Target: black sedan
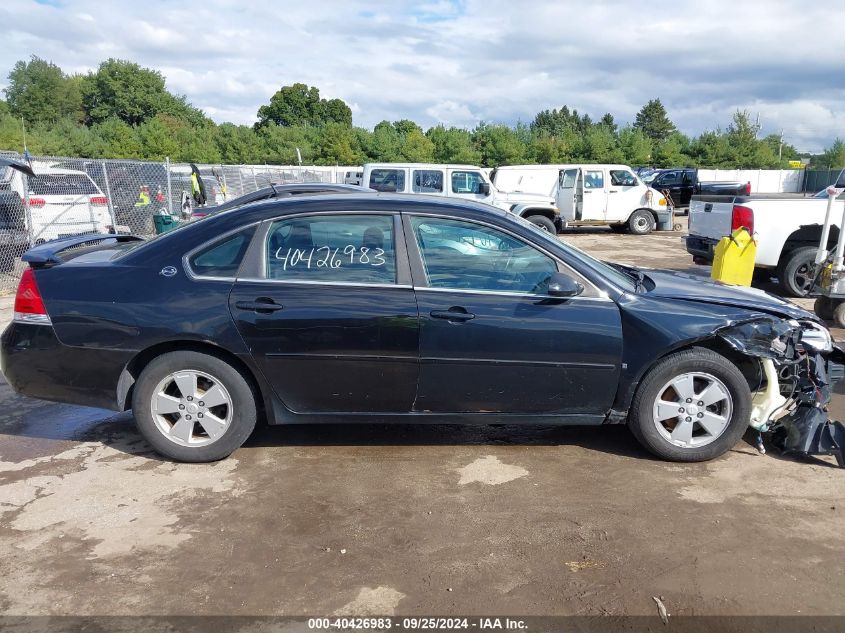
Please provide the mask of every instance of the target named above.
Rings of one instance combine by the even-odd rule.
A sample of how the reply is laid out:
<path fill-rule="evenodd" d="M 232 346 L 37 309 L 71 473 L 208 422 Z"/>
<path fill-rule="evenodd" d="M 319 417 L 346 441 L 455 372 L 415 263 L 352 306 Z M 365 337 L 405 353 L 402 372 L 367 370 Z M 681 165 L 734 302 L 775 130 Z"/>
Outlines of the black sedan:
<path fill-rule="evenodd" d="M 682 461 L 709 460 L 732 447 L 751 423 L 762 429 L 794 418 L 800 389 L 823 380 L 836 351 L 827 330 L 808 312 L 764 293 L 701 281 L 676 273 L 638 270 L 600 262 L 517 217 L 482 204 L 413 196 L 362 193 L 274 199 L 214 214 L 147 241 L 129 236 L 85 236 L 50 242 L 27 252 L 12 322 L 2 336 L 2 367 L 8 381 L 18 392 L 38 398 L 134 412 L 139 429 L 156 451 L 180 461 L 208 461 L 226 457 L 247 439 L 259 419 L 274 424 L 350 421 L 503 423 L 627 424 L 641 444 L 660 457 Z"/>

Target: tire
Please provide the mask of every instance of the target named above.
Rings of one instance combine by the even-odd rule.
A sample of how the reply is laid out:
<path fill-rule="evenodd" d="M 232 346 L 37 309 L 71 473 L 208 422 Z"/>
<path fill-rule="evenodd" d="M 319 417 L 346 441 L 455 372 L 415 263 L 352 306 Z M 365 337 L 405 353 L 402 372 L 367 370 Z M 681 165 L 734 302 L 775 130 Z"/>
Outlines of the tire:
<path fill-rule="evenodd" d="M 809 246 L 795 249 L 789 252 L 782 261 L 778 271 L 779 284 L 784 294 L 789 297 L 805 297 L 811 289 L 814 275 L 814 260 L 817 251 L 816 247 Z"/>
<path fill-rule="evenodd" d="M 834 317 L 834 310 L 835 304 L 829 297 L 821 296 L 814 301 L 814 313 L 820 318 L 826 321 L 832 321 Z"/>
<path fill-rule="evenodd" d="M 636 439 L 654 455 L 670 461 L 695 462 L 716 458 L 731 449 L 743 435 L 749 424 L 751 405 L 751 394 L 744 376 L 731 361 L 723 356 L 705 348 L 694 348 L 675 353 L 659 361 L 646 375 L 635 394 L 629 414 L 628 425 Z M 715 384 L 714 394 L 724 394 L 724 398 L 709 406 L 700 407 L 695 400 L 690 403 L 670 386 L 671 381 L 682 377 L 679 384 L 691 377 L 693 399 L 701 396 Z M 678 407 L 679 417 L 672 416 L 660 422 L 655 411 L 674 414 L 674 407 L 656 405 L 659 396 L 663 402 L 670 402 Z M 718 432 L 709 433 L 698 419 L 705 416 L 712 430 L 716 425 Z M 681 432 L 676 439 L 679 443 L 673 442 L 671 434 L 690 428 L 687 438 Z M 727 418 L 727 423 L 720 425 L 713 423 L 720 418 Z M 687 415 L 682 419 L 679 414 L 682 407 Z"/>
<path fill-rule="evenodd" d="M 628 228 L 627 224 L 610 224 L 610 229 L 615 233 L 623 233 L 627 232 Z"/>
<path fill-rule="evenodd" d="M 644 235 L 648 234 L 654 230 L 656 223 L 654 216 L 647 210 L 640 209 L 633 212 L 629 218 L 627 224 L 629 232 L 636 235 Z"/>
<path fill-rule="evenodd" d="M 832 309 L 832 320 L 837 327 L 841 328 L 845 328 L 845 301 L 841 301 Z"/>
<path fill-rule="evenodd" d="M 158 453 L 175 460 L 185 462 L 210 462 L 225 458 L 242 445 L 253 431 L 256 423 L 256 397 L 248 382 L 239 371 L 226 362 L 214 356 L 192 351 L 175 351 L 158 356 L 144 368 L 134 387 L 132 401 L 134 415 L 139 431 Z M 208 397 L 225 404 L 206 404 L 201 397 Z M 158 401 L 164 404 L 153 405 L 154 394 L 163 395 Z M 174 375 L 178 376 L 185 389 L 180 388 Z"/>
<path fill-rule="evenodd" d="M 553 235 L 557 235 L 557 230 L 552 220 L 551 220 L 544 216 L 540 215 L 534 215 L 526 217 L 526 219 L 537 226 Z"/>

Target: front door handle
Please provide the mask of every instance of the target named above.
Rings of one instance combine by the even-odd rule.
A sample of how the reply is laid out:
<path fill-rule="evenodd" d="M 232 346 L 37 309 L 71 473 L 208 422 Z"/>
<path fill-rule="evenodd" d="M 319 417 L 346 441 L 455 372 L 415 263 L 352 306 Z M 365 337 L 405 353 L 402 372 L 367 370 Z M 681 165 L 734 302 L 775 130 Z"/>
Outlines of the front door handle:
<path fill-rule="evenodd" d="M 262 313 L 271 313 L 282 309 L 285 307 L 277 303 L 272 299 L 263 297 L 259 297 L 254 302 L 246 301 L 238 301 L 235 303 L 235 307 L 240 310 L 251 311 Z"/>
<path fill-rule="evenodd" d="M 468 312 L 462 308 L 453 307 L 448 310 L 434 310 L 429 313 L 431 317 L 445 320 L 461 322 L 470 320 L 476 317 L 474 314 Z"/>

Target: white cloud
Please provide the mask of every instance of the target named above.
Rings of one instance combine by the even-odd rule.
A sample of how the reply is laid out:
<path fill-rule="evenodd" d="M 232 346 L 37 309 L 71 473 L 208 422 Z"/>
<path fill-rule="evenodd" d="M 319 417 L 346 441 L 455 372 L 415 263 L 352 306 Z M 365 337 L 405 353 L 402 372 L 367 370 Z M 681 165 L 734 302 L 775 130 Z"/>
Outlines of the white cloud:
<path fill-rule="evenodd" d="M 784 131 L 786 140 L 803 149 L 818 150 L 845 132 L 845 72 L 841 69 L 845 53 L 837 0 L 776 2 L 713 0 L 709 3 L 658 0 L 639 6 L 625 1 L 583 3 L 541 0 L 458 0 L 291 3 L 199 0 L 104 3 L 86 0 L 52 6 L 28 0 L 5 0 L 0 7 L 0 75 L 32 53 L 52 60 L 68 70 L 90 70 L 107 57 L 120 57 L 162 70 L 171 88 L 218 120 L 252 123 L 257 110 L 281 86 L 299 81 L 319 87 L 324 97 L 338 97 L 353 105 L 355 124 L 370 127 L 382 119 L 411 118 L 426 126 L 440 122 L 471 127 L 479 120 L 508 122 L 530 121 L 538 110 L 567 104 L 596 118 L 609 110 L 619 122 L 630 121 L 648 99 L 659 96 L 680 128 L 689 134 L 727 124 L 736 108 L 759 112 L 765 133 Z"/>

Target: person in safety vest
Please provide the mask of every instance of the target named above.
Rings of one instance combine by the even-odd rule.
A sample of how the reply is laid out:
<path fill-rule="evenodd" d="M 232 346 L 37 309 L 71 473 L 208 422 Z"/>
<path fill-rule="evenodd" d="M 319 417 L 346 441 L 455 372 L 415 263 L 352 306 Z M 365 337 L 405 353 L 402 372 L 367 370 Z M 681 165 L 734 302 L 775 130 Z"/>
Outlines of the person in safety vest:
<path fill-rule="evenodd" d="M 191 190 L 192 196 L 197 206 L 203 206 L 206 204 L 207 198 L 204 184 L 200 176 L 198 168 L 195 164 L 191 163 Z"/>
<path fill-rule="evenodd" d="M 145 206 L 150 204 L 149 186 L 143 184 L 140 188 L 138 200 L 136 202 L 134 206 L 137 207 Z"/>

